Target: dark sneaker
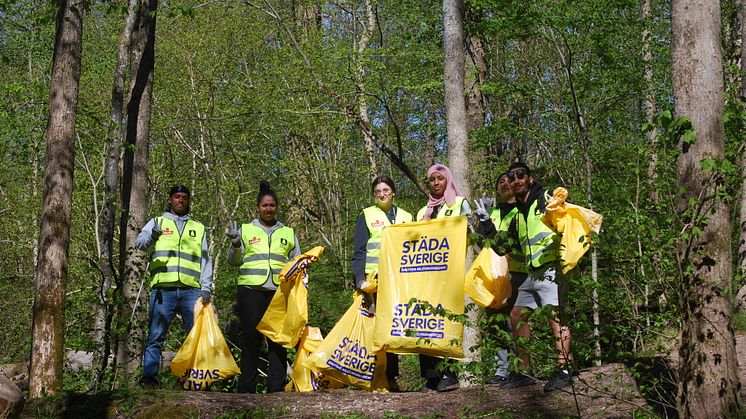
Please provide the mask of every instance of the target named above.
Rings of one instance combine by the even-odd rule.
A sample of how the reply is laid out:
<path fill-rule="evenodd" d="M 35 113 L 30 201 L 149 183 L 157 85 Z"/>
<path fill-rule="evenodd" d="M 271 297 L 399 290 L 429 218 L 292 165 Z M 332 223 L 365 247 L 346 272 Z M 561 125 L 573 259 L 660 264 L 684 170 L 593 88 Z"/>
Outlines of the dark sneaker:
<path fill-rule="evenodd" d="M 440 381 L 440 378 L 427 378 L 425 384 L 422 389 L 423 392 L 434 391 L 436 390 Z"/>
<path fill-rule="evenodd" d="M 391 392 L 397 392 L 397 393 L 401 391 L 397 380 L 395 378 L 393 379 L 389 379 L 388 382 L 388 391 Z"/>
<path fill-rule="evenodd" d="M 571 383 L 571 377 L 569 373 L 562 370 L 555 372 L 548 382 L 544 385 L 544 392 L 549 392 L 563 388 L 569 386 Z"/>
<path fill-rule="evenodd" d="M 522 373 L 518 372 L 511 372 L 506 380 L 501 384 L 501 388 L 506 389 L 511 389 L 525 386 L 532 385 L 536 383 L 536 379 L 532 377 Z"/>
<path fill-rule="evenodd" d="M 455 390 L 459 388 L 460 386 L 459 382 L 456 378 L 449 375 L 445 375 L 440 381 L 437 386 L 437 392 L 445 392 Z"/>
<path fill-rule="evenodd" d="M 139 379 L 138 383 L 140 387 L 145 388 L 155 388 L 159 386 L 159 383 L 156 377 L 151 376 L 149 377 L 144 376 Z"/>
<path fill-rule="evenodd" d="M 490 378 L 490 379 L 486 381 L 486 384 L 491 385 L 501 385 L 506 381 L 507 377 L 497 375 Z"/>

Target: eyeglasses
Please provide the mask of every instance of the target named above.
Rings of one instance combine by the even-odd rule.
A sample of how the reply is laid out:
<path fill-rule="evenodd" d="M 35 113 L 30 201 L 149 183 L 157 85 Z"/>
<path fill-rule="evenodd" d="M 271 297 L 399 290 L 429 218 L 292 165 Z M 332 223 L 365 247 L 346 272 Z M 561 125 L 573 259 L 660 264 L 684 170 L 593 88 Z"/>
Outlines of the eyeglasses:
<path fill-rule="evenodd" d="M 514 170 L 507 173 L 507 176 L 510 181 L 514 181 L 516 178 L 521 179 L 525 176 L 529 175 L 528 171 L 522 168 L 519 168 Z"/>
<path fill-rule="evenodd" d="M 378 190 L 378 189 L 373 191 L 373 194 L 379 196 L 384 196 L 388 195 L 392 193 L 392 190 L 390 189 L 382 189 Z"/>

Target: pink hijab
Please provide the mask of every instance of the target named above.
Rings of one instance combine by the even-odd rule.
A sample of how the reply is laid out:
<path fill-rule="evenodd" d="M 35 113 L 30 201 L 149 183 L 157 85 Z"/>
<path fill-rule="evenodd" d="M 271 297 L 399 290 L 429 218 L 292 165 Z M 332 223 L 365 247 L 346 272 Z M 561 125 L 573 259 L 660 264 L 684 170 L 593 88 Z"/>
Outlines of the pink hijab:
<path fill-rule="evenodd" d="M 429 199 L 426 211 L 423 218 L 425 220 L 430 220 L 435 207 L 445 204 L 452 205 L 455 201 L 456 197 L 461 194 L 458 188 L 455 184 L 450 170 L 447 166 L 440 164 L 434 164 L 429 169 L 427 175 L 428 180 L 433 173 L 437 172 L 444 176 L 447 182 L 447 185 L 443 195 L 438 198 L 433 197 L 432 193 L 429 193 Z"/>

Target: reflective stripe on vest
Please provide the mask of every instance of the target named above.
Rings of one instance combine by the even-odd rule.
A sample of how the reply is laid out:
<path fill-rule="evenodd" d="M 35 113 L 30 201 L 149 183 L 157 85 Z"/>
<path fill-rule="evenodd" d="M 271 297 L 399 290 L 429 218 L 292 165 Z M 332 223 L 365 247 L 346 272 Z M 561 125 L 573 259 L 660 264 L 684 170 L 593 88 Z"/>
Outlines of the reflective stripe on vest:
<path fill-rule="evenodd" d="M 196 288 L 200 288 L 202 245 L 205 229 L 201 223 L 191 220 L 187 220 L 180 235 L 175 221 L 166 217 L 157 217 L 154 222 L 160 223 L 162 234 L 155 243 L 155 247 L 150 259 L 149 270 L 152 276 L 151 287 L 166 284 L 181 284 Z"/>
<path fill-rule="evenodd" d="M 385 212 L 377 206 L 372 206 L 362 210 L 369 233 L 369 238 L 366 247 L 366 255 L 365 274 L 370 273 L 378 270 L 380 250 L 380 244 L 382 236 L 382 232 L 384 227 L 391 225 Z M 397 207 L 395 218 L 395 224 L 407 223 L 412 221 L 412 215 L 409 213 Z"/>
<path fill-rule="evenodd" d="M 457 216 L 461 215 L 462 206 L 465 199 L 464 197 L 457 196 L 452 206 L 448 206 L 446 202 L 440 207 L 436 217 L 432 218 L 440 218 L 453 216 Z M 417 216 L 417 220 L 420 221 L 424 219 L 424 216 L 428 208 L 427 205 L 419 210 Z"/>
<path fill-rule="evenodd" d="M 508 269 L 512 272 L 520 272 L 527 273 L 529 269 L 526 263 L 526 258 L 522 251 L 522 248 L 516 242 L 516 246 L 511 246 L 510 253 L 508 256 Z M 497 231 L 508 232 L 510 224 L 518 212 L 518 208 L 514 207 L 505 216 L 501 216 L 501 212 L 499 208 L 493 208 L 490 214 L 492 220 L 496 227 Z"/>
<path fill-rule="evenodd" d="M 279 285 L 279 275 L 288 260 L 288 256 L 295 247 L 294 230 L 286 225 L 275 230 L 268 236 L 264 229 L 252 223 L 241 226 L 243 244 L 245 248 L 243 262 L 239 269 L 239 275 L 237 281 L 237 285 L 261 285 L 265 283 L 271 271 L 273 283 Z"/>
<path fill-rule="evenodd" d="M 560 236 L 542 222 L 543 212 L 538 210 L 538 203 L 536 199 L 531 205 L 528 212 L 527 218 L 520 212 L 516 215 L 518 235 L 520 242 L 520 246 L 526 259 L 525 264 L 528 268 L 536 268 L 548 262 L 554 261 L 559 258 L 558 253 Z"/>

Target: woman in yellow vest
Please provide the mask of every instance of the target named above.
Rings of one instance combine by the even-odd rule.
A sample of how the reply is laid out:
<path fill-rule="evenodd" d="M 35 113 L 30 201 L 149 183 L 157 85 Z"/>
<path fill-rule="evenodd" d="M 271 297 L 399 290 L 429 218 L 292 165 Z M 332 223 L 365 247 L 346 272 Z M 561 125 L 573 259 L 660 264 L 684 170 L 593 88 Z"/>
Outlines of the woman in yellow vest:
<path fill-rule="evenodd" d="M 468 215 L 472 212 L 467 199 L 461 196 L 459 189 L 453 180 L 451 172 L 447 166 L 440 164 L 434 164 L 429 168 L 428 173 L 429 199 L 427 205 L 418 211 L 417 221 L 453 216 Z M 441 358 L 420 354 L 419 358 L 421 376 L 426 379 L 426 387 L 431 390 L 444 391 L 456 390 L 459 386 L 459 382 L 455 373 L 448 368 L 440 372 L 437 367 L 440 362 Z"/>
<path fill-rule="evenodd" d="M 388 225 L 412 222 L 412 215 L 406 211 L 393 204 L 396 193 L 396 188 L 392 179 L 385 175 L 379 175 L 371 183 L 372 192 L 376 205 L 363 209 L 356 222 L 354 234 L 354 249 L 352 257 L 352 271 L 357 289 L 365 293 L 366 299 L 374 311 L 375 293 L 375 285 L 367 282 L 367 276 L 378 271 L 380 248 L 383 229 Z M 387 360 L 386 373 L 390 391 L 398 391 L 398 385 L 396 381 L 399 372 L 398 363 L 398 358 L 396 354 L 387 353 Z"/>
<path fill-rule="evenodd" d="M 249 223 L 237 227 L 235 222 L 231 222 L 227 235 L 232 240 L 227 255 L 228 263 L 233 266 L 240 266 L 237 282 L 237 304 L 242 333 L 242 350 L 240 362 L 241 373 L 237 385 L 239 393 L 256 393 L 258 378 L 257 374 L 261 343 L 264 337 L 255 329 L 271 301 L 279 283 L 279 274 L 286 263 L 294 257 L 301 254 L 299 243 L 293 229 L 283 224 L 275 218 L 278 207 L 278 198 L 267 182 L 261 181 L 257 198 L 257 210 L 260 216 Z M 267 392 L 276 392 L 283 391 L 286 374 L 286 348 L 267 339 L 268 353 Z"/>

